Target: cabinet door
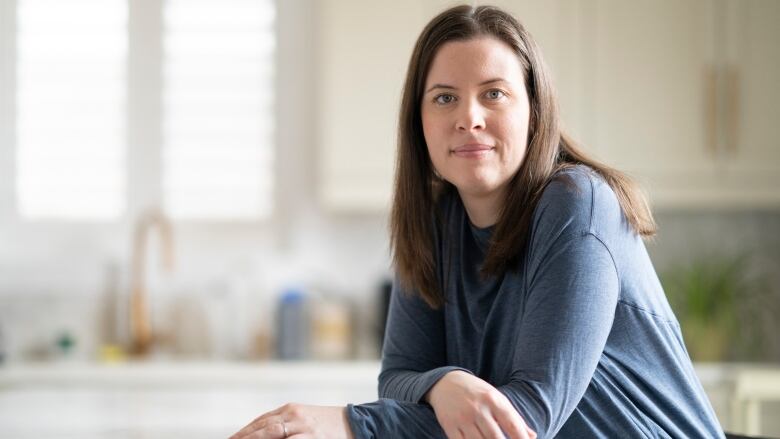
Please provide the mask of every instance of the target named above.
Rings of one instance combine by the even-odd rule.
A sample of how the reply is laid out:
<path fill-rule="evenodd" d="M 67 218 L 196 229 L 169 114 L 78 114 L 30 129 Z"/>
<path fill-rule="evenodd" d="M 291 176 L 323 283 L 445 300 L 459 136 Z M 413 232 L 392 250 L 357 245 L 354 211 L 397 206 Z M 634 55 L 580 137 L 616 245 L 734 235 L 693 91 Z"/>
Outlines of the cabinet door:
<path fill-rule="evenodd" d="M 582 74 L 585 79 L 585 100 L 588 104 L 583 136 L 587 147 L 601 160 L 626 172 L 638 179 L 649 193 L 654 206 L 687 206 L 693 203 L 717 203 L 721 195 L 715 163 L 716 145 L 710 135 L 712 122 L 707 120 L 709 104 L 715 86 L 708 79 L 713 72 L 712 23 L 712 3 L 707 0 L 676 1 L 670 0 L 631 2 L 620 0 L 599 0 L 590 2 L 582 11 L 586 25 L 583 30 L 582 50 L 586 53 Z"/>
<path fill-rule="evenodd" d="M 729 106 L 726 122 L 725 163 L 724 182 L 734 204 L 756 207 L 780 207 L 780 85 L 780 3 L 776 0 L 735 0 L 727 3 L 729 21 L 726 31 L 729 40 L 727 62 L 726 101 Z"/>
<path fill-rule="evenodd" d="M 383 211 L 389 207 L 394 165 L 397 117 L 404 76 L 414 42 L 424 24 L 422 6 L 414 0 L 402 0 L 390 2 L 372 2 L 353 0 L 323 0 L 317 3 L 317 25 L 316 60 L 317 70 L 314 79 L 318 92 L 317 129 L 318 153 L 318 197 L 326 209 L 340 211 Z"/>

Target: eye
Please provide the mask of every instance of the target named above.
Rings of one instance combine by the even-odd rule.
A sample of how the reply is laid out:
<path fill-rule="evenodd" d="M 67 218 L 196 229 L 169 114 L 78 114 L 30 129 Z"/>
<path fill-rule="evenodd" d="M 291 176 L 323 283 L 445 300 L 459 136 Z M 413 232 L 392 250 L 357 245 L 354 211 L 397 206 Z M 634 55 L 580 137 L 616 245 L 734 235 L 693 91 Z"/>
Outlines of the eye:
<path fill-rule="evenodd" d="M 439 105 L 445 105 L 450 103 L 454 101 L 455 99 L 454 95 L 448 94 L 441 94 L 434 97 L 434 102 Z"/>
<path fill-rule="evenodd" d="M 506 96 L 506 94 L 501 90 L 497 89 L 493 89 L 488 91 L 487 91 L 485 95 L 488 99 L 493 100 L 497 100 L 502 98 Z"/>

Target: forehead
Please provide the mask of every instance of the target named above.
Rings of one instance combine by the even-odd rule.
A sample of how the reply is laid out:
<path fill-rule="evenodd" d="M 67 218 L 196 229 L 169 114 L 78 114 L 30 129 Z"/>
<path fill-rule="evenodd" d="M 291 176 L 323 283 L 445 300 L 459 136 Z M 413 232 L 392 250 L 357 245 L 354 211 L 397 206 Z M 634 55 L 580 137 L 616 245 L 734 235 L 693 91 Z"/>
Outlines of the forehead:
<path fill-rule="evenodd" d="M 426 84 L 439 83 L 447 83 L 451 85 L 460 82 L 466 83 L 496 78 L 500 77 L 510 82 L 522 82 L 523 77 L 522 66 L 518 57 L 510 46 L 502 41 L 493 37 L 480 37 L 468 40 L 447 42 L 440 47 L 434 56 L 426 80 Z"/>

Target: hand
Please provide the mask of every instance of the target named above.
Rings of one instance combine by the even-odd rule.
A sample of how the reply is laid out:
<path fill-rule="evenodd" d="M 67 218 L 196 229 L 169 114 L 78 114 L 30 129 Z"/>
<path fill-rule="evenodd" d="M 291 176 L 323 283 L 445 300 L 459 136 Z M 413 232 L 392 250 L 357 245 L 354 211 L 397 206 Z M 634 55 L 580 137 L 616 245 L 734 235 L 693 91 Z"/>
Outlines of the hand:
<path fill-rule="evenodd" d="M 434 409 L 438 421 L 449 439 L 483 439 L 505 439 L 504 433 L 512 439 L 536 439 L 536 433 L 526 425 L 507 397 L 490 384 L 479 378 L 463 371 L 450 371 L 436 383 L 426 395 L 426 399 Z"/>
<path fill-rule="evenodd" d="M 282 439 L 286 437 L 292 439 L 355 439 L 348 422 L 345 407 L 332 407 L 308 405 L 290 403 L 260 416 L 229 438 L 232 439 Z M 285 426 L 287 435 L 285 436 Z"/>

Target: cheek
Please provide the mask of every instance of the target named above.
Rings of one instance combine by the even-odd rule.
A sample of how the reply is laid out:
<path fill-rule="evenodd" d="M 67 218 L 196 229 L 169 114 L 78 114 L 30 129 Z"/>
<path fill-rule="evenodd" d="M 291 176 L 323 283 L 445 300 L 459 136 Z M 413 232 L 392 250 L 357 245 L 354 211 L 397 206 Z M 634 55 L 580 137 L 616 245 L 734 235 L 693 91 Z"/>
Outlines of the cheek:
<path fill-rule="evenodd" d="M 437 118 L 423 115 L 422 118 L 423 133 L 429 152 L 432 156 L 442 154 L 442 145 L 446 144 L 445 139 L 445 134 L 442 128 L 442 121 Z"/>
<path fill-rule="evenodd" d="M 513 173 L 521 165 L 524 158 L 527 147 L 527 122 L 519 117 L 508 117 L 495 126 L 497 135 L 505 146 L 503 153 L 500 158 L 501 166 L 506 172 Z"/>
<path fill-rule="evenodd" d="M 512 145 L 513 154 L 523 153 L 527 147 L 528 137 L 528 128 L 529 122 L 527 113 L 521 112 L 518 116 L 506 119 L 502 126 L 502 135 L 506 141 Z"/>

